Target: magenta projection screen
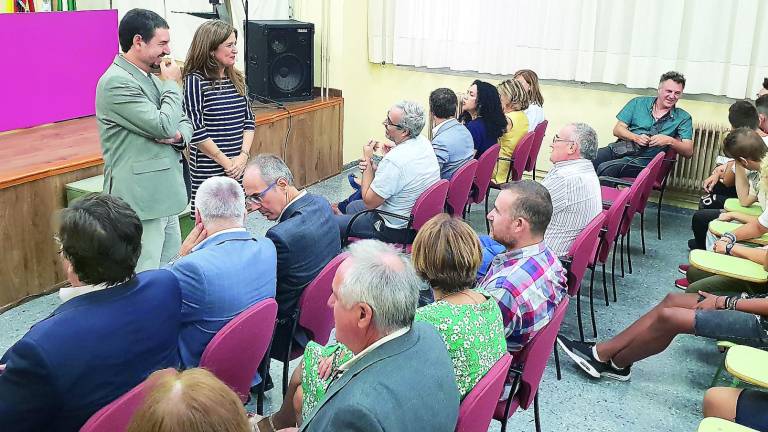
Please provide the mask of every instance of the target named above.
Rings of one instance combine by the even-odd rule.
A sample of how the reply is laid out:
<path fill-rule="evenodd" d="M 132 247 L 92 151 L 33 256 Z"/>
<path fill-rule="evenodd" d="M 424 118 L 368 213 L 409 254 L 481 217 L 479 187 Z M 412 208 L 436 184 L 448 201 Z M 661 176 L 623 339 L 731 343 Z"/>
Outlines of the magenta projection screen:
<path fill-rule="evenodd" d="M 95 114 L 95 89 L 99 78 L 111 63 L 118 51 L 117 10 L 94 10 L 92 11 L 21 13 L 0 14 L 0 103 L 0 132 Z"/>

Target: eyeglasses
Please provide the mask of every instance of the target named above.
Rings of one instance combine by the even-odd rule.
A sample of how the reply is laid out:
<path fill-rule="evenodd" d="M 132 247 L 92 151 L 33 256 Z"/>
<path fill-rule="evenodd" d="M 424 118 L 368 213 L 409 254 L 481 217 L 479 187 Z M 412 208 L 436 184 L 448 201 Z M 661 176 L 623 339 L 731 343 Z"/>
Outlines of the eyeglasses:
<path fill-rule="evenodd" d="M 387 115 L 386 120 L 381 123 L 386 127 L 386 126 L 390 126 L 394 127 L 398 129 L 403 129 L 403 126 L 393 123 Z"/>
<path fill-rule="evenodd" d="M 255 193 L 250 195 L 246 196 L 246 203 L 252 205 L 256 205 L 260 206 L 264 203 L 262 201 L 264 195 L 272 189 L 277 183 L 279 179 L 271 183 L 264 191 Z"/>
<path fill-rule="evenodd" d="M 553 144 L 557 142 L 566 142 L 575 143 L 575 141 L 573 140 L 566 140 L 559 137 L 559 135 L 555 135 L 552 142 Z"/>

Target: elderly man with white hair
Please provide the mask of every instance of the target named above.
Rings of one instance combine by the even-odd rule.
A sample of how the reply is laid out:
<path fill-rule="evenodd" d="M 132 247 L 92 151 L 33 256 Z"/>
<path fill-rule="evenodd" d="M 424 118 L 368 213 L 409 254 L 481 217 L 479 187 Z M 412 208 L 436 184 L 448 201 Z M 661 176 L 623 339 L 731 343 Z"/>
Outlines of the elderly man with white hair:
<path fill-rule="evenodd" d="M 434 151 L 429 141 L 421 135 L 426 119 L 425 112 L 419 104 L 409 101 L 403 101 L 391 106 L 383 123 L 385 135 L 389 142 L 380 142 L 371 140 L 363 146 L 363 157 L 358 161 L 362 174 L 360 192 L 362 199 L 350 202 L 346 207 L 345 214 L 336 215 L 341 235 L 344 236 L 348 226 L 356 213 L 371 209 L 376 209 L 399 216 L 381 215 L 374 212 L 368 212 L 356 217 L 349 231 L 350 236 L 361 238 L 372 238 L 391 243 L 412 243 L 416 231 L 407 228 L 407 222 L 415 202 L 424 191 L 440 179 L 440 168 Z M 376 148 L 386 154 L 378 165 L 373 164 L 372 157 Z"/>
<path fill-rule="evenodd" d="M 330 370 L 330 382 L 312 410 L 305 414 L 301 431 L 403 431 L 408 430 L 431 431 L 449 431 L 454 430 L 458 414 L 459 396 L 451 360 L 441 337 L 432 324 L 414 321 L 419 289 L 423 283 L 406 257 L 380 241 L 364 240 L 351 245 L 350 256 L 340 266 L 334 278 L 328 305 L 333 308 L 337 339 L 354 353 L 354 357 Z"/>
<path fill-rule="evenodd" d="M 274 298 L 276 287 L 276 249 L 268 238 L 251 236 L 244 228 L 245 198 L 243 190 L 235 180 L 225 177 L 211 177 L 203 182 L 197 191 L 195 215 L 197 223 L 182 245 L 178 259 L 169 264 L 169 269 L 177 276 L 181 290 L 182 304 L 179 349 L 182 368 L 197 367 L 204 349 L 216 333 L 232 319 L 249 307 L 264 299 Z"/>
<path fill-rule="evenodd" d="M 592 163 L 597 153 L 598 142 L 597 135 L 593 128 L 584 123 L 570 123 L 562 128 L 552 141 L 550 158 L 553 166 L 541 183 L 550 193 L 553 209 L 552 217 L 544 235 L 544 242 L 559 256 L 565 256 L 576 237 L 602 210 L 602 201 L 600 184 Z"/>

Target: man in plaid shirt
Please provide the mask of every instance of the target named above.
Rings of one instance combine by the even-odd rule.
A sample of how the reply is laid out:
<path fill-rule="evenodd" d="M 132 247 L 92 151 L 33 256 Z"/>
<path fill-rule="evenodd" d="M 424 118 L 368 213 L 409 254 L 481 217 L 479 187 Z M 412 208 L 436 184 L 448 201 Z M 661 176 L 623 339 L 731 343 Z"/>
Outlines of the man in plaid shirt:
<path fill-rule="evenodd" d="M 508 352 L 518 352 L 551 320 L 557 305 L 566 294 L 566 277 L 565 272 L 556 254 L 544 244 L 543 237 L 552 215 L 552 205 L 550 195 L 546 188 L 536 182 L 525 180 L 509 183 L 498 195 L 493 209 L 488 215 L 491 227 L 491 237 L 505 247 L 505 251 L 495 256 L 485 276 L 479 283 L 479 288 L 484 289 L 498 301 L 504 321 Z"/>

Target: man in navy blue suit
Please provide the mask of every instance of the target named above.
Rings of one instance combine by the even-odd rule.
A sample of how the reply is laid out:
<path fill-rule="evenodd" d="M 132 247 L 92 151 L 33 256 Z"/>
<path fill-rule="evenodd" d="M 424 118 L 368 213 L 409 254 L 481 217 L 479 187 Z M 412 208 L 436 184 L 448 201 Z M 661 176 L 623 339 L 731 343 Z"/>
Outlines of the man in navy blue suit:
<path fill-rule="evenodd" d="M 243 190 L 235 180 L 227 177 L 211 177 L 203 182 L 197 191 L 195 212 L 198 222 L 183 244 L 179 253 L 180 257 L 168 267 L 178 277 L 182 298 L 182 326 L 179 341 L 179 348 L 182 368 L 197 367 L 203 352 L 213 336 L 233 318 L 251 306 L 265 299 L 275 297 L 276 271 L 276 254 L 274 245 L 268 238 L 251 236 L 244 227 L 245 201 Z"/>
<path fill-rule="evenodd" d="M 266 235 L 275 245 L 277 252 L 277 282 L 276 301 L 278 305 L 278 319 L 270 355 L 278 360 L 283 357 L 287 348 L 299 298 L 306 287 L 334 256 L 339 255 L 341 247 L 338 228 L 329 203 L 324 197 L 296 189 L 291 171 L 279 157 L 269 154 L 259 154 L 252 159 L 244 174 L 243 184 L 247 196 L 246 200 L 251 211 L 259 211 L 267 220 L 279 222 L 267 231 Z M 294 338 L 294 345 L 305 346 L 308 340 L 303 330 L 299 327 Z"/>
<path fill-rule="evenodd" d="M 181 301 L 177 278 L 168 270 L 151 270 L 136 275 L 134 271 L 141 251 L 142 224 L 135 212 L 122 199 L 108 195 L 94 194 L 83 198 L 61 212 L 58 237 L 62 266 L 72 287 L 59 291 L 63 303 L 50 316 L 34 325 L 0 360 L 5 370 L 0 376 L 0 431 L 47 431 L 52 432 L 77 431 L 91 415 L 141 382 L 153 371 L 178 365 L 178 347 Z"/>

